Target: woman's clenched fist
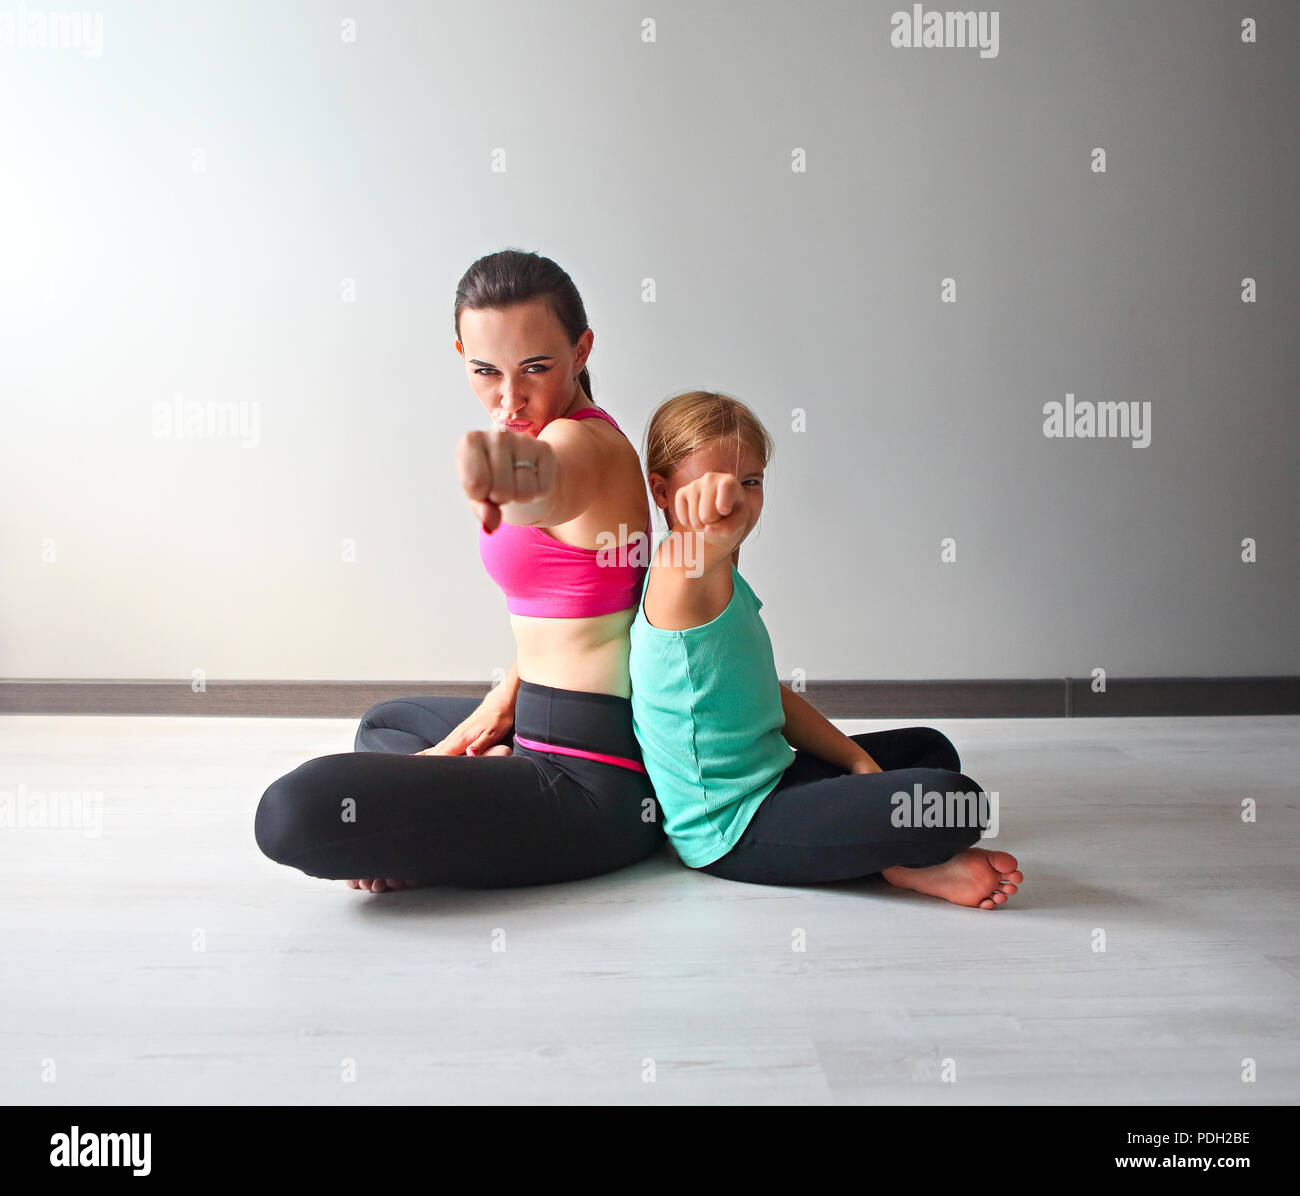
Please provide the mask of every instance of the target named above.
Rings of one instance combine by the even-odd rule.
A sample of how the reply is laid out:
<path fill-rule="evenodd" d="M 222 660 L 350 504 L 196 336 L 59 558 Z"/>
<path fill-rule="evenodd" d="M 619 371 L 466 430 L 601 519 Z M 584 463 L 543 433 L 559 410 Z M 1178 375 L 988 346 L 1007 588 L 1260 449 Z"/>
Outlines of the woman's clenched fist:
<path fill-rule="evenodd" d="M 496 427 L 492 431 L 474 430 L 465 433 L 457 447 L 456 457 L 458 478 L 472 507 L 487 533 L 494 531 L 501 523 L 501 505 L 512 502 L 525 503 L 548 497 L 554 491 L 558 459 L 549 443 L 524 433 Z"/>

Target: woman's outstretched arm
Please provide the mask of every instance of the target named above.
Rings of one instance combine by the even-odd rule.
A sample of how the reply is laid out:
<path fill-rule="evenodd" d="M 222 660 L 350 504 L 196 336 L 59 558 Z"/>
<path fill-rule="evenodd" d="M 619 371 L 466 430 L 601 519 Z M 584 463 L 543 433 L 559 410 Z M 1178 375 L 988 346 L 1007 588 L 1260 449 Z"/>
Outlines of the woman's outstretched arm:
<path fill-rule="evenodd" d="M 583 514 L 606 487 L 611 453 L 607 446 L 587 423 L 595 421 L 554 420 L 534 438 L 518 433 L 505 432 L 500 435 L 517 437 L 522 459 L 535 459 L 543 485 L 528 489 L 533 480 L 527 470 L 514 479 L 520 486 L 512 500 L 501 503 L 502 521 L 516 525 L 549 527 L 568 522 Z"/>

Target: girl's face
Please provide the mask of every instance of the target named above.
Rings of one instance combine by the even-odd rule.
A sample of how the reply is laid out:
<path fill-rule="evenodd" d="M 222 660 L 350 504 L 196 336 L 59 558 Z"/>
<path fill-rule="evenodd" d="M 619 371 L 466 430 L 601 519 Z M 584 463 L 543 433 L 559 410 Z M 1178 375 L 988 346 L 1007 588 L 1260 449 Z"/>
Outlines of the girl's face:
<path fill-rule="evenodd" d="M 739 479 L 749 512 L 747 536 L 757 522 L 763 506 L 763 486 L 764 472 L 760 457 L 747 445 L 729 440 L 718 440 L 696 450 L 680 462 L 668 479 L 652 473 L 648 480 L 656 504 L 664 510 L 669 530 L 673 528 L 675 521 L 675 499 L 678 490 L 708 472 L 732 473 Z"/>
<path fill-rule="evenodd" d="M 591 328 L 584 331 L 576 346 L 570 345 L 565 331 L 543 299 L 537 299 L 504 309 L 462 310 L 459 327 L 463 339 L 454 345 L 463 358 L 472 389 L 496 425 L 536 437 L 547 423 L 586 403 L 586 395 L 576 378 L 583 369 L 595 338 Z"/>

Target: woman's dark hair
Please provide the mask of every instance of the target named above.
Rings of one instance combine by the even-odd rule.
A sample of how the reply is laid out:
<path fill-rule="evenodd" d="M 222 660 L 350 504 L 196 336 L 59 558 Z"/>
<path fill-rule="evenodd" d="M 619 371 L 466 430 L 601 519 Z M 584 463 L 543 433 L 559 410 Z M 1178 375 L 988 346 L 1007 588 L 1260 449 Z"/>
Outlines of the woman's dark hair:
<path fill-rule="evenodd" d="M 539 254 L 513 249 L 505 249 L 477 259 L 463 275 L 457 286 L 454 318 L 456 338 L 460 342 L 459 318 L 463 310 L 502 309 L 539 298 L 545 301 L 565 330 L 571 344 L 575 345 L 588 326 L 584 305 L 570 276 L 552 260 Z M 585 366 L 579 377 L 580 384 L 589 399 L 593 398 L 589 372 Z"/>

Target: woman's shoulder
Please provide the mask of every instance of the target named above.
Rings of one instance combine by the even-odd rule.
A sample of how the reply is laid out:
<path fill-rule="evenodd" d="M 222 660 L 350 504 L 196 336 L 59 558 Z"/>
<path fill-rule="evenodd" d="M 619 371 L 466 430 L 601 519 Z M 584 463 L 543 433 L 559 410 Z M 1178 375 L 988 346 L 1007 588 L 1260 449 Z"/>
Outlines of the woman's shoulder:
<path fill-rule="evenodd" d="M 557 426 L 568 426 L 577 425 L 585 428 L 600 427 L 610 427 L 622 434 L 621 430 L 611 414 L 601 406 L 593 402 L 566 415 L 554 417 L 543 427 L 542 432 Z"/>
<path fill-rule="evenodd" d="M 630 534 L 642 534 L 648 523 L 648 502 L 637 449 L 626 437 L 603 419 L 561 417 L 548 422 L 537 435 L 588 478 L 589 501 L 585 510 L 564 523 L 551 526 L 552 537 L 587 548 L 599 546 L 598 535 L 625 525 Z M 596 410 L 589 406 L 578 411 Z M 625 542 L 620 533 L 619 543 Z"/>
<path fill-rule="evenodd" d="M 593 401 L 571 413 L 567 418 L 574 421 L 582 421 L 591 420 L 611 426 L 621 431 L 613 417 L 605 408 Z"/>
<path fill-rule="evenodd" d="M 598 407 L 590 406 L 580 409 L 572 415 L 556 417 L 545 424 L 537 435 L 539 439 L 554 445 L 561 443 L 589 454 L 596 462 L 609 463 L 612 453 L 616 460 L 620 446 L 637 456 L 636 448 L 608 414 Z M 585 412 L 601 412 L 602 415 L 584 415 Z"/>

